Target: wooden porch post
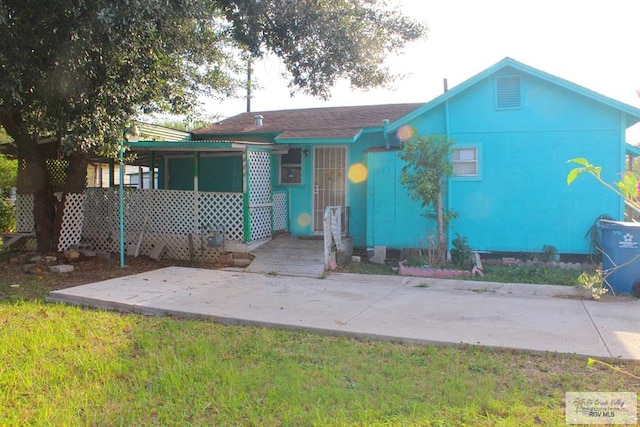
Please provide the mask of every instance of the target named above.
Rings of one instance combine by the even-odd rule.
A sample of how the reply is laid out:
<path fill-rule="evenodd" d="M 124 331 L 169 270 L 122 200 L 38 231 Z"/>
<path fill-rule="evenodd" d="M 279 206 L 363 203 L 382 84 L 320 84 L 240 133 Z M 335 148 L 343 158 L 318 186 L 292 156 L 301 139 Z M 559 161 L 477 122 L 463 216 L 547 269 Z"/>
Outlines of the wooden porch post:
<path fill-rule="evenodd" d="M 115 185 L 115 163 L 113 159 L 109 159 L 109 187 L 114 187 Z"/>
<path fill-rule="evenodd" d="M 150 181 L 149 185 L 150 189 L 155 189 L 155 153 L 153 150 L 150 154 L 150 164 L 149 177 Z"/>

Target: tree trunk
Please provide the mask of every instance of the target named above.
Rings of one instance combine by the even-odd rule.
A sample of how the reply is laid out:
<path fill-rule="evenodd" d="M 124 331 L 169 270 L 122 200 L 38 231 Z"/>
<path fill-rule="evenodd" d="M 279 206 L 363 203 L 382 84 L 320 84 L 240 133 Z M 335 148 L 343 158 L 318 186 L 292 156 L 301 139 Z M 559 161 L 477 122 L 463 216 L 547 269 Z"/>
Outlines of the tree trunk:
<path fill-rule="evenodd" d="M 26 176 L 28 180 L 28 187 L 33 195 L 34 201 L 33 217 L 37 243 L 37 251 L 41 253 L 49 252 L 53 246 L 53 236 L 55 212 L 55 199 L 53 194 L 50 176 L 47 170 L 46 159 L 43 146 L 38 143 L 38 135 L 30 135 L 24 123 L 20 112 L 0 115 L 0 123 L 14 140 L 18 151 L 18 158 L 24 160 Z"/>
<path fill-rule="evenodd" d="M 25 168 L 34 200 L 33 215 L 37 244 L 37 251 L 41 253 L 49 252 L 54 249 L 54 234 L 55 202 L 50 177 L 47 168 L 45 156 L 42 147 L 35 141 L 31 137 L 29 140 L 22 143 L 17 142 L 18 146 L 19 157 L 24 159 L 25 163 Z"/>
<path fill-rule="evenodd" d="M 444 220 L 443 195 L 442 190 L 439 190 L 437 196 L 436 204 L 438 244 L 436 254 L 436 263 L 440 266 L 444 266 L 446 260 L 447 244 Z"/>

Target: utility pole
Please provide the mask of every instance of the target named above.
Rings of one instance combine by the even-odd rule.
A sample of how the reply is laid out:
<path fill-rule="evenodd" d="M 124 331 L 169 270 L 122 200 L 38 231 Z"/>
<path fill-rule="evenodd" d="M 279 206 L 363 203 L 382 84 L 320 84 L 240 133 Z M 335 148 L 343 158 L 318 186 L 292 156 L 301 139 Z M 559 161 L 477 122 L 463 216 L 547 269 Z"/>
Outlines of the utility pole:
<path fill-rule="evenodd" d="M 251 58 L 249 58 L 247 64 L 247 74 L 246 95 L 246 111 L 249 112 L 251 111 L 251 81 L 252 63 Z"/>

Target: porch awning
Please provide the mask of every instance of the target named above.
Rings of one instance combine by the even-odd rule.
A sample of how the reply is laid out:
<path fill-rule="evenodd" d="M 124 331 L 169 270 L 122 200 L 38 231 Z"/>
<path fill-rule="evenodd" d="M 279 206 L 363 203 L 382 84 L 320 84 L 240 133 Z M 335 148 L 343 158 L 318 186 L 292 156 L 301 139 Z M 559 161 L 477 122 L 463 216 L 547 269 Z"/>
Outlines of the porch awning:
<path fill-rule="evenodd" d="M 125 142 L 126 151 L 124 155 L 135 154 L 134 165 L 149 165 L 151 153 L 158 155 L 169 153 L 174 155 L 179 154 L 192 154 L 198 152 L 203 153 L 220 152 L 243 152 L 250 148 L 257 148 L 275 153 L 286 153 L 289 147 L 288 145 L 259 142 L 235 141 L 214 141 L 192 140 L 184 140 L 180 141 L 129 141 Z"/>
<path fill-rule="evenodd" d="M 625 143 L 625 148 L 626 154 L 634 156 L 640 156 L 640 147 L 637 147 L 627 143 Z"/>

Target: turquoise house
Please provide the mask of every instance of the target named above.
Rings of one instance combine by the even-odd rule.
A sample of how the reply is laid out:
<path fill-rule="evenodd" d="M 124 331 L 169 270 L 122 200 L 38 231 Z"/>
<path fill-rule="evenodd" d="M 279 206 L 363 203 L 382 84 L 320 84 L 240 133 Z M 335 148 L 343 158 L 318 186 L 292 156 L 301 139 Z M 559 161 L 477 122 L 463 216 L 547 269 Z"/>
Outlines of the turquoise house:
<path fill-rule="evenodd" d="M 582 156 L 603 167 L 603 179 L 614 182 L 625 168 L 626 155 L 638 151 L 625 143 L 625 130 L 640 120 L 640 110 L 509 58 L 506 58 L 427 103 L 324 108 L 243 113 L 191 133 L 191 143 L 213 144 L 217 141 L 232 141 L 270 154 L 266 163 L 271 192 L 286 195 L 286 229 L 295 235 L 308 236 L 321 233 L 323 212 L 327 206 L 342 206 L 346 211 L 344 227 L 352 237 L 354 246 L 367 247 L 384 245 L 390 248 L 421 248 L 426 246 L 427 236 L 435 233 L 435 226 L 425 218 L 419 202 L 413 201 L 398 180 L 403 162 L 397 157 L 404 138 L 414 135 L 444 134 L 455 141 L 452 154 L 455 175 L 449 181 L 447 205 L 459 214 L 449 227 L 450 238 L 456 233 L 467 237 L 471 247 L 480 251 L 513 252 L 541 252 L 543 245 L 554 245 L 560 253 L 584 254 L 589 252 L 589 242 L 584 235 L 600 214 L 607 214 L 618 219 L 624 218 L 624 202 L 592 179 L 585 176 L 568 187 L 565 178 L 572 167 L 566 160 Z M 160 164 L 161 189 L 193 189 L 192 178 L 196 174 L 199 189 L 214 191 L 241 191 L 246 180 L 241 153 L 228 151 L 202 159 L 195 166 L 193 156 L 174 157 Z"/>

